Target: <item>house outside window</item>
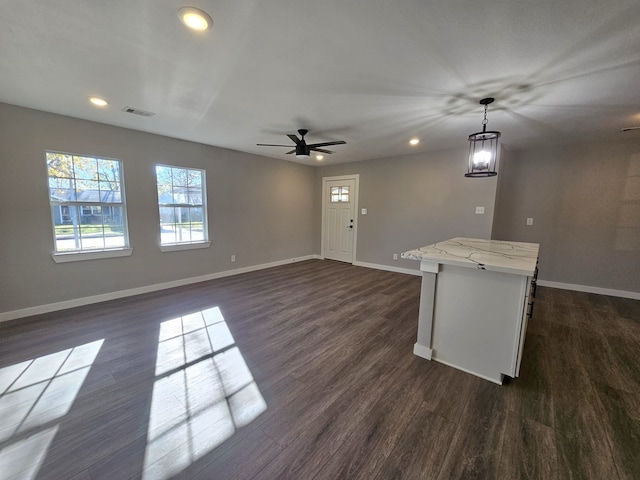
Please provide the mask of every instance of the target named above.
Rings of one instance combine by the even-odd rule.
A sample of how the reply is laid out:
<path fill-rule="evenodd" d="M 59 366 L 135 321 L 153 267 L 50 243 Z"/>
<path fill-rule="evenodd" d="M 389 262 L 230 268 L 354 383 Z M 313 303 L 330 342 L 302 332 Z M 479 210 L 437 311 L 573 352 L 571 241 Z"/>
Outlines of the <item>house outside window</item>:
<path fill-rule="evenodd" d="M 156 165 L 158 203 L 159 209 L 161 247 L 182 246 L 209 247 L 206 205 L 206 182 L 204 170 L 163 165 Z"/>
<path fill-rule="evenodd" d="M 126 215 L 122 161 L 115 159 L 101 158 L 47 151 L 46 155 L 50 202 L 54 235 L 55 253 L 71 253 L 92 252 L 128 248 L 129 244 Z"/>

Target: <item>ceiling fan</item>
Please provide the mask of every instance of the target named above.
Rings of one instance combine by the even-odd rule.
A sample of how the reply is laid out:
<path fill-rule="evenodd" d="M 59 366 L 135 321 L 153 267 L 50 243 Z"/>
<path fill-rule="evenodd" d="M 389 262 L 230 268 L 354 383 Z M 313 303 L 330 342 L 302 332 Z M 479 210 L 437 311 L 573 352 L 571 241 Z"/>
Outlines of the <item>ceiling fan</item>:
<path fill-rule="evenodd" d="M 309 131 L 306 129 L 299 129 L 298 132 L 302 138 L 298 138 L 295 134 L 286 134 L 295 144 L 295 148 L 287 153 L 288 154 L 296 153 L 296 158 L 300 159 L 309 158 L 311 151 L 315 151 L 328 154 L 334 153 L 333 151 L 327 150 L 319 147 L 334 145 L 346 144 L 346 142 L 341 140 L 335 141 L 311 144 L 306 144 L 304 137 Z M 290 147 L 290 145 L 260 144 L 256 144 L 259 146 L 267 146 Z"/>

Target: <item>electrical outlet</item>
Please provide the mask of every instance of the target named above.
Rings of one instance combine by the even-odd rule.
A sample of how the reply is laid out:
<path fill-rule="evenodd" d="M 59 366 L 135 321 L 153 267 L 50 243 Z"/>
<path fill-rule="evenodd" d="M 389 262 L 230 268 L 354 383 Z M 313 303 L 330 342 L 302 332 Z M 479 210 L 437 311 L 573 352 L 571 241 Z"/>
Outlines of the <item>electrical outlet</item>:
<path fill-rule="evenodd" d="M 231 262 L 235 262 L 236 260 L 236 255 L 234 254 L 235 255 L 231 255 Z"/>
<path fill-rule="evenodd" d="M 478 214 L 484 214 L 485 212 L 485 207 L 483 206 L 476 206 L 475 213 Z"/>
<path fill-rule="evenodd" d="M 533 224 L 533 218 L 530 217 L 526 219 L 526 225 L 528 226 L 532 226 Z"/>
<path fill-rule="evenodd" d="M 364 215 L 366 215 L 368 213 L 367 208 L 362 208 L 361 210 L 361 214 Z"/>
<path fill-rule="evenodd" d="M 398 260 L 398 255 L 399 254 L 395 253 L 393 255 L 393 260 Z"/>

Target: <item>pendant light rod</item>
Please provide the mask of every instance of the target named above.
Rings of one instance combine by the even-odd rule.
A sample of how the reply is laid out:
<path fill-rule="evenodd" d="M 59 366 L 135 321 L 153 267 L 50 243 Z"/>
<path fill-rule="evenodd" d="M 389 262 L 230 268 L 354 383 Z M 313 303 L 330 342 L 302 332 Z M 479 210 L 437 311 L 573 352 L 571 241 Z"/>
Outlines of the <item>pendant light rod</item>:
<path fill-rule="evenodd" d="M 486 132 L 486 127 L 488 123 L 487 115 L 488 105 L 494 102 L 495 99 L 492 97 L 489 97 L 481 99 L 479 103 L 484 106 L 484 118 L 482 122 L 483 128 L 483 132 Z"/>

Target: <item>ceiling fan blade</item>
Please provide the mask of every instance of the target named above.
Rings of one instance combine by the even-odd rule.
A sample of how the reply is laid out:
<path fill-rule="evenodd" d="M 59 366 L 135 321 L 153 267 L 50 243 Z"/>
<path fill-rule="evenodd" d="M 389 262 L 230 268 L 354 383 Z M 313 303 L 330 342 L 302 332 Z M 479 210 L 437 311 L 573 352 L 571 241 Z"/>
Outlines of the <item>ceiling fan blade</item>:
<path fill-rule="evenodd" d="M 294 149 L 288 152 L 285 153 L 287 154 L 292 154 L 296 152 L 296 149 Z"/>
<path fill-rule="evenodd" d="M 332 151 L 319 148 L 311 147 L 310 145 L 310 150 L 319 152 L 329 154 L 335 153 Z"/>
<path fill-rule="evenodd" d="M 288 137 L 297 145 L 298 145 L 302 142 L 301 141 L 296 135 L 292 134 L 287 134 Z"/>
<path fill-rule="evenodd" d="M 269 146 L 286 147 L 290 147 L 290 145 L 286 145 L 272 144 L 255 144 L 258 146 Z"/>
<path fill-rule="evenodd" d="M 335 145 L 346 144 L 346 142 L 344 141 L 333 141 L 331 142 L 318 143 L 307 145 L 310 147 L 319 147 Z"/>

